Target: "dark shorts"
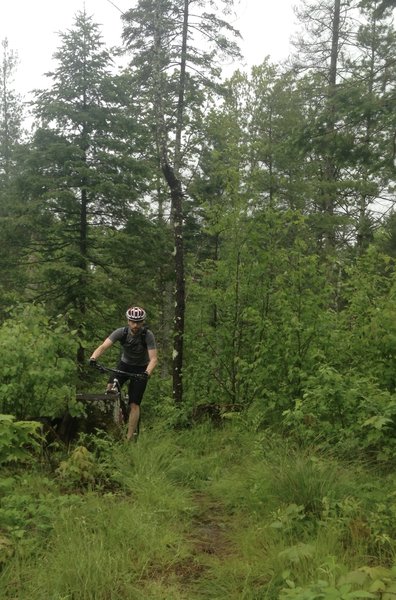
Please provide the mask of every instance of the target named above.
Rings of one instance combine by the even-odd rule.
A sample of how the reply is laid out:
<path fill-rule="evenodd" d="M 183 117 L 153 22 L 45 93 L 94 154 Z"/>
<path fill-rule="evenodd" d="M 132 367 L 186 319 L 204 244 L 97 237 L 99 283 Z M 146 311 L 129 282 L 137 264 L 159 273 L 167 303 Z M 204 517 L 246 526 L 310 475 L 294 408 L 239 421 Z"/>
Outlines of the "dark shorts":
<path fill-rule="evenodd" d="M 112 382 L 116 377 L 121 387 L 127 380 L 129 382 L 128 387 L 128 403 L 140 405 L 147 385 L 147 380 L 133 379 L 128 379 L 128 377 L 123 375 L 114 375 L 108 382 Z M 145 372 L 147 366 L 136 366 L 125 363 L 121 361 L 117 364 L 117 369 L 121 371 L 125 371 L 129 373 L 133 373 L 140 374 Z"/>

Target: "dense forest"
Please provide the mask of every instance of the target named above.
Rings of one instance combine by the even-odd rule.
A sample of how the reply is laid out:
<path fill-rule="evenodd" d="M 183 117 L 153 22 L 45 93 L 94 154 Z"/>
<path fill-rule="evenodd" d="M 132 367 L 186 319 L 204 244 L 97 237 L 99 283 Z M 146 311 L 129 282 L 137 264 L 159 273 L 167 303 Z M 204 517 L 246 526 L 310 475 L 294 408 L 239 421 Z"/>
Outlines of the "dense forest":
<path fill-rule="evenodd" d="M 95 20 L 83 11 L 76 15 L 72 28 L 61 33 L 47 85 L 27 102 L 12 85 L 18 65 L 17 52 L 3 39 L 0 80 L 0 460 L 6 476 L 0 486 L 0 499 L 12 498 L 0 513 L 0 561 L 8 591 L 1 598 L 25 599 L 222 598 L 391 598 L 395 595 L 396 576 L 392 570 L 396 550 L 395 509 L 396 482 L 390 481 L 396 458 L 396 217 L 394 210 L 396 175 L 396 38 L 392 1 L 358 0 L 304 0 L 298 10 L 299 28 L 290 58 L 280 65 L 267 60 L 245 72 L 238 70 L 224 80 L 222 66 L 240 58 L 239 33 L 230 25 L 234 0 L 140 0 L 122 16 L 123 34 L 118 48 L 107 48 Z M 240 571 L 233 592 L 220 586 L 193 593 L 194 575 L 173 571 L 189 587 L 185 596 L 169 577 L 161 588 L 118 592 L 73 592 L 71 587 L 53 593 L 18 587 L 8 566 L 23 563 L 26 515 L 18 498 L 32 463 L 47 471 L 44 488 L 55 485 L 51 477 L 67 476 L 58 490 L 65 510 L 90 511 L 75 494 L 88 489 L 106 504 L 117 485 L 104 467 L 111 461 L 123 466 L 120 441 L 94 436 L 44 454 L 32 418 L 86 418 L 86 407 L 76 400 L 76 392 L 104 387 L 104 379 L 87 366 L 90 354 L 109 333 L 124 324 L 127 306 L 144 306 L 159 347 L 159 364 L 145 398 L 146 442 L 139 440 L 132 489 L 139 480 L 148 497 L 151 493 L 140 463 L 157 479 L 154 463 L 164 465 L 169 506 L 173 500 L 171 486 L 187 480 L 202 513 L 202 484 L 214 470 L 212 495 L 223 491 L 232 515 L 244 496 L 238 485 L 227 488 L 216 463 L 243 480 L 245 454 L 257 476 L 256 484 L 244 480 L 250 518 L 260 515 L 270 481 L 279 491 L 279 506 L 272 495 L 271 539 L 281 531 L 289 542 L 279 563 L 268 567 L 272 577 Z M 335 584 L 343 569 L 329 565 L 334 548 L 310 572 L 308 565 L 318 553 L 301 541 L 316 528 L 325 523 L 344 523 L 338 541 L 349 558 L 343 562 L 346 570 L 365 566 L 366 570 Z M 301 466 L 311 500 L 289 498 L 279 482 L 285 474 L 297 477 Z M 330 497 L 336 485 L 341 486 L 346 462 L 351 465 L 342 501 Z M 198 448 L 201 434 L 209 453 L 200 468 L 191 448 Z M 180 499 L 172 505 L 174 519 L 195 511 Z M 180 436 L 180 448 L 191 458 L 189 475 L 173 436 Z M 382 478 L 368 492 L 371 471 Z M 266 550 L 251 538 L 256 558 Z M 117 348 L 105 357 L 109 365 L 117 359 Z M 354 497 L 351 480 L 366 500 Z M 254 531 L 245 515 L 245 533 Z M 161 439 L 155 451 L 147 442 Z M 47 499 L 45 523 L 52 513 Z M 64 461 L 53 466 L 59 452 Z"/>

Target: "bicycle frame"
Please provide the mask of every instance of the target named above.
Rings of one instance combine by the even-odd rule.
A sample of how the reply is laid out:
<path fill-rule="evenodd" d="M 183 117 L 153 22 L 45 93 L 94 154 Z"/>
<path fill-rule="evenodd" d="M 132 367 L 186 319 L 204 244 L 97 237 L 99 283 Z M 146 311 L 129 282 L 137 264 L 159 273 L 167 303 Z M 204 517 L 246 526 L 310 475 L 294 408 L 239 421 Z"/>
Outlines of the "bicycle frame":
<path fill-rule="evenodd" d="M 117 378 L 115 377 L 113 381 L 114 393 L 113 418 L 115 424 L 122 425 L 127 419 L 126 415 L 123 409 L 123 404 L 124 404 L 121 391 L 121 387 L 119 383 Z M 107 367 L 100 363 L 96 363 L 95 366 L 99 371 L 103 373 L 107 372 L 116 375 L 121 375 L 129 379 L 142 380 L 147 378 L 144 374 L 136 373 L 132 373 L 112 368 Z"/>

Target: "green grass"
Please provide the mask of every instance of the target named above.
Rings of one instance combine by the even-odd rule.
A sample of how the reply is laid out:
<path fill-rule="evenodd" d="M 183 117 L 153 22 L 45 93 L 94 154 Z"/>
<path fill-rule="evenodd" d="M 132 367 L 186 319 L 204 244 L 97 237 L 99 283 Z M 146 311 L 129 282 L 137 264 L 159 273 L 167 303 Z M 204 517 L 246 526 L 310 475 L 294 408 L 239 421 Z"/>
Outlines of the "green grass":
<path fill-rule="evenodd" d="M 379 477 L 355 465 L 343 465 L 310 449 L 299 449 L 264 435 L 253 435 L 234 424 L 218 431 L 207 424 L 188 431 L 175 432 L 158 428 L 144 430 L 137 444 L 127 445 L 103 436 L 83 438 L 81 442 L 88 450 L 60 457 L 64 467 L 59 471 L 40 468 L 9 473 L 0 487 L 0 600 L 191 600 L 203 598 L 217 600 L 251 600 L 325 597 L 323 589 L 336 589 L 340 578 L 360 568 L 384 567 L 385 586 L 392 585 L 396 575 L 392 574 L 396 536 L 395 480 L 391 477 Z"/>

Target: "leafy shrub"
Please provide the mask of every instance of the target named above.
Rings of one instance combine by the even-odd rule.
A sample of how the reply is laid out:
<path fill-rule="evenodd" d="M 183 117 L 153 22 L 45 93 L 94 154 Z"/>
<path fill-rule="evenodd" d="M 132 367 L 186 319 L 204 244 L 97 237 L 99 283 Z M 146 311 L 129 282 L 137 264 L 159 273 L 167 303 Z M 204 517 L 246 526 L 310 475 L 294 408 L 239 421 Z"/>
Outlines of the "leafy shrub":
<path fill-rule="evenodd" d="M 327 530 L 337 531 L 343 548 L 352 554 L 363 554 L 375 557 L 383 564 L 393 564 L 396 547 L 396 527 L 395 522 L 396 512 L 394 484 L 383 480 L 381 484 L 369 483 L 365 485 L 361 482 L 352 493 L 341 495 L 341 494 L 323 497 L 323 507 L 320 526 Z"/>
<path fill-rule="evenodd" d="M 97 467 L 94 457 L 90 451 L 83 446 L 77 446 L 71 453 L 68 459 L 61 462 L 56 472 L 60 479 L 66 483 L 68 487 L 86 487 L 94 484 Z"/>
<path fill-rule="evenodd" d="M 341 577 L 335 582 L 329 582 L 325 580 L 320 580 L 304 587 L 296 586 L 292 580 L 287 579 L 288 587 L 283 588 L 279 595 L 280 600 L 350 600 L 358 598 L 367 598 L 389 600 L 395 596 L 396 588 L 396 567 L 389 569 L 377 566 L 373 567 L 364 566 Z"/>
<path fill-rule="evenodd" d="M 356 455 L 364 455 L 383 460 L 391 459 L 395 456 L 396 448 L 394 436 L 389 434 L 394 430 L 396 422 L 396 396 L 380 388 L 377 382 L 354 371 L 342 373 L 331 367 L 326 365 L 319 368 L 316 374 L 308 377 L 304 385 L 303 397 L 297 400 L 293 409 L 284 411 L 284 423 L 291 430 L 305 443 L 330 443 L 335 445 L 339 452 L 347 456 L 352 452 Z"/>
<path fill-rule="evenodd" d="M 79 440 L 79 445 L 73 449 L 67 459 L 61 462 L 56 471 L 57 475 L 66 489 L 85 490 L 85 489 L 106 490 L 114 490 L 122 487 L 122 476 L 117 468 L 115 455 L 119 446 L 116 441 L 110 437 L 103 431 L 98 430 L 95 434 L 81 434 Z"/>
<path fill-rule="evenodd" d="M 34 556 L 51 531 L 60 511 L 64 507 L 72 506 L 76 508 L 81 502 L 81 496 L 71 495 L 61 496 L 54 481 L 40 474 L 25 469 L 17 475 L 0 478 L 0 568 L 10 560 L 16 550 L 19 556 L 27 556 L 31 551 Z"/>
<path fill-rule="evenodd" d="M 31 456 L 29 450 L 39 448 L 38 431 L 39 423 L 30 422 L 16 421 L 14 417 L 10 415 L 4 415 L 0 414 L 0 465 L 30 460 Z"/>
<path fill-rule="evenodd" d="M 60 498 L 54 495 L 51 482 L 43 477 L 34 480 L 34 476 L 29 475 L 25 472 L 21 477 L 16 476 L 5 478 L 0 485 L 0 529 L 14 539 L 23 539 L 27 530 L 31 534 L 33 530 L 47 532 L 51 529 L 51 522 L 55 518 L 61 502 Z M 36 480 L 38 482 L 40 493 L 35 487 Z"/>
<path fill-rule="evenodd" d="M 63 318 L 51 322 L 40 306 L 30 305 L 15 313 L 0 326 L 0 359 L 2 366 L 0 377 L 0 412 L 15 415 L 18 420 L 45 416 L 50 417 L 61 416 L 67 407 L 72 414 L 80 412 L 75 400 L 75 384 L 76 370 L 75 366 L 76 340 L 68 331 Z"/>

